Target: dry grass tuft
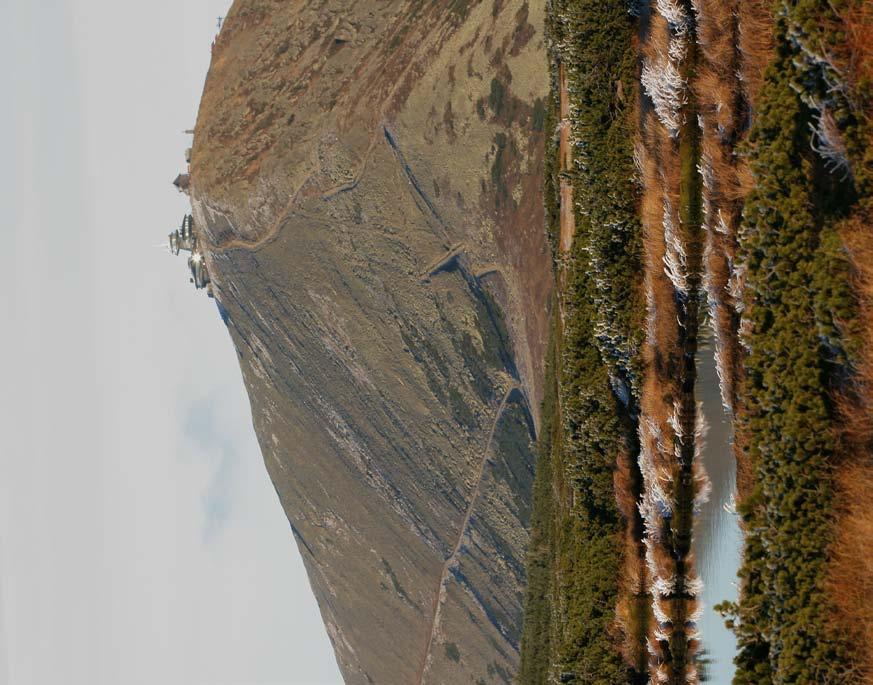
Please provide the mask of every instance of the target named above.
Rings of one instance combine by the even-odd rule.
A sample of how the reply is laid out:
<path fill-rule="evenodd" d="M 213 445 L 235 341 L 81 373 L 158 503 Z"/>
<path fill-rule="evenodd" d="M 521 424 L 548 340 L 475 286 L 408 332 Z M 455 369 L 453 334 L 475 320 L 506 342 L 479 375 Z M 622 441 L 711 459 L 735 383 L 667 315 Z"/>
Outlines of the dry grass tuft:
<path fill-rule="evenodd" d="M 731 75 L 727 77 L 711 66 L 721 62 L 708 62 L 699 68 L 698 74 L 694 82 L 694 90 L 697 101 L 702 108 L 710 111 L 714 121 L 723 131 L 719 136 L 726 140 L 731 139 L 738 123 L 735 115 L 736 111 L 737 85 L 736 78 Z M 716 59 L 726 59 L 717 55 Z"/>
<path fill-rule="evenodd" d="M 740 159 L 737 165 L 737 183 L 736 187 L 737 195 L 736 199 L 741 199 L 747 197 L 750 192 L 754 189 L 756 182 L 749 166 L 744 159 Z"/>
<path fill-rule="evenodd" d="M 739 28 L 739 47 L 742 58 L 742 71 L 746 94 L 753 108 L 763 81 L 764 70 L 772 58 L 774 42 L 773 35 L 773 17 L 768 0 L 743 0 L 738 4 Z"/>
<path fill-rule="evenodd" d="M 735 49 L 731 27 L 734 21 L 734 14 L 737 4 L 736 0 L 699 0 L 696 4 L 698 22 L 697 26 L 698 38 L 706 60 L 727 74 L 731 72 Z"/>
<path fill-rule="evenodd" d="M 619 510 L 624 518 L 630 522 L 635 518 L 637 504 L 635 494 L 635 486 L 633 480 L 630 457 L 624 449 L 619 455 L 616 464 L 616 468 L 613 475 L 615 495 Z"/>
<path fill-rule="evenodd" d="M 873 499 L 870 495 L 873 490 L 873 462 L 868 458 L 864 464 L 859 463 L 841 469 L 837 477 L 839 518 L 838 535 L 833 547 L 833 558 L 830 566 L 829 591 L 837 610 L 837 622 L 841 629 L 851 633 L 853 642 L 859 646 L 857 652 L 860 656 L 856 666 L 863 683 L 867 685 L 873 683 Z"/>
<path fill-rule="evenodd" d="M 852 446 L 853 453 L 860 449 L 867 449 L 867 453 L 873 460 L 873 455 L 870 451 L 873 447 L 873 220 L 862 212 L 858 212 L 846 225 L 842 232 L 842 238 L 849 252 L 853 267 L 855 291 L 859 300 L 863 334 L 862 354 L 856 379 L 857 387 L 857 397 L 851 402 L 843 402 L 842 407 L 844 420 L 843 435 L 846 443 Z"/>
<path fill-rule="evenodd" d="M 843 228 L 842 237 L 849 251 L 854 269 L 856 292 L 859 298 L 862 327 L 862 357 L 859 361 L 854 396 L 841 401 L 841 437 L 847 462 L 839 467 L 836 478 L 837 536 L 831 549 L 832 557 L 829 572 L 829 593 L 837 610 L 836 621 L 841 630 L 849 632 L 857 646 L 855 666 L 863 684 L 873 685 L 873 496 L 873 364 L 873 221 L 868 213 L 861 209 Z"/>
<path fill-rule="evenodd" d="M 866 0 L 852 0 L 841 15 L 842 23 L 842 29 L 846 38 L 845 43 L 845 53 L 841 55 L 844 66 L 843 71 L 848 75 L 850 85 L 856 87 L 862 83 L 873 83 L 873 32 L 873 4 Z"/>

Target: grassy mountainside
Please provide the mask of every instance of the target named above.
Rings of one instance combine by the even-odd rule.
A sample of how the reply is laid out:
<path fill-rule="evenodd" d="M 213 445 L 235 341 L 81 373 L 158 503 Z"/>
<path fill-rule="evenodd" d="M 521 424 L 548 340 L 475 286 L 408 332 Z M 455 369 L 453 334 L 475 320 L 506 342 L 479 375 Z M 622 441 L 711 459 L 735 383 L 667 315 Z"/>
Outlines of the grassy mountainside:
<path fill-rule="evenodd" d="M 520 1 L 393 0 L 374 2 L 235 0 L 215 44 L 194 136 L 191 195 L 198 236 L 240 362 L 266 467 L 286 511 L 346 684 L 511 683 L 518 668 L 534 455 L 532 433 L 539 411 L 552 282 L 551 261 L 543 230 L 542 175 L 545 52 L 542 5 Z"/>

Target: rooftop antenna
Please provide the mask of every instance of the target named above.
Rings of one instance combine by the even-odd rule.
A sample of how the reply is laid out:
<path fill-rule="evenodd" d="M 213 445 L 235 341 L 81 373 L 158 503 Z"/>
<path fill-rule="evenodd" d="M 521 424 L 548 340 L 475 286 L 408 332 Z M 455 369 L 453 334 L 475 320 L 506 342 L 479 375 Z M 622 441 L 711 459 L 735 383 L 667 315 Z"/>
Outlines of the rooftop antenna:
<path fill-rule="evenodd" d="M 185 134 L 193 135 L 194 133 L 194 129 L 187 129 L 182 132 Z"/>

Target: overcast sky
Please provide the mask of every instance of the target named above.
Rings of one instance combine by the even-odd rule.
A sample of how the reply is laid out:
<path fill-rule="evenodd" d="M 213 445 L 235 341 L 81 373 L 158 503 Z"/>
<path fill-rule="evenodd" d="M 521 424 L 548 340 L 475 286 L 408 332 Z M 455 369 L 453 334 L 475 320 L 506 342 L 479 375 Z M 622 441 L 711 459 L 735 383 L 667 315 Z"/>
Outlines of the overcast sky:
<path fill-rule="evenodd" d="M 180 221 L 189 206 L 169 183 L 183 165 L 184 129 L 193 126 L 217 17 L 226 11 L 230 0 L 1 0 L 0 194 L 3 212 L 0 257 L 0 545 L 0 685 L 212 685 L 341 683 L 338 671 L 288 525 L 263 466 L 233 348 L 212 301 L 188 285 L 184 259 L 154 248 Z"/>

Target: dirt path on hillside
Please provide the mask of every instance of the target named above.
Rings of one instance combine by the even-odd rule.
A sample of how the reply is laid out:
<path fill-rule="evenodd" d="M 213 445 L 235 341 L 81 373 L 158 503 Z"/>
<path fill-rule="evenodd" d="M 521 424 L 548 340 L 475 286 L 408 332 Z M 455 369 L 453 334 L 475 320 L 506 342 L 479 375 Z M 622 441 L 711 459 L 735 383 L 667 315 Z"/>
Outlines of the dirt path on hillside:
<path fill-rule="evenodd" d="M 260 238 L 254 239 L 234 238 L 209 245 L 209 251 L 213 253 L 221 253 L 235 249 L 246 249 L 250 251 L 256 250 L 275 239 L 279 232 L 282 224 L 298 201 L 302 190 L 302 185 L 293 195 L 285 207 L 278 213 L 275 221 L 271 224 Z M 321 193 L 321 200 L 327 200 L 341 193 L 354 189 L 359 183 L 365 172 L 379 137 L 374 134 L 371 138 L 367 151 L 355 177 L 350 181 L 329 189 Z M 226 214 L 199 197 L 192 196 L 192 207 L 199 207 L 206 210 L 211 217 L 220 216 L 232 230 L 233 224 Z"/>
<path fill-rule="evenodd" d="M 560 96 L 560 121 L 559 168 L 560 172 L 569 171 L 572 167 L 572 149 L 570 143 L 570 111 L 566 72 L 563 64 L 559 66 Z M 571 182 L 562 176 L 560 180 L 560 250 L 562 254 L 566 254 L 570 251 L 575 233 L 575 219 L 573 209 L 573 188 Z"/>
<path fill-rule="evenodd" d="M 465 515 L 457 536 L 456 541 L 451 553 L 444 563 L 433 601 L 431 629 L 422 660 L 417 685 L 423 685 L 430 653 L 439 624 L 442 604 L 441 600 L 449 572 L 456 560 L 463 543 L 464 536 L 470 522 L 480 492 L 481 482 L 484 477 L 489 459 L 489 451 L 500 419 L 506 406 L 515 391 L 521 392 L 521 387 L 517 384 L 513 384 L 505 393 L 498 407 L 486 442 L 483 451 L 478 474 Z"/>

